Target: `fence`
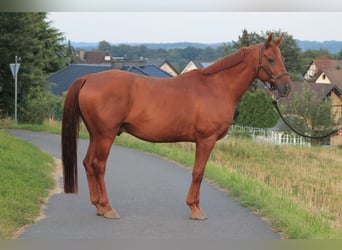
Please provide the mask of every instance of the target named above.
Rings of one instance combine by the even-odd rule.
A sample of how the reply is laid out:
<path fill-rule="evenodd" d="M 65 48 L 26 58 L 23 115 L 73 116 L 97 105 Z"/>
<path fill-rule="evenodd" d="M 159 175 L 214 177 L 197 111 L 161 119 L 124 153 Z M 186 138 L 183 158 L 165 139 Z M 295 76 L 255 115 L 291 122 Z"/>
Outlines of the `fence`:
<path fill-rule="evenodd" d="M 269 129 L 257 128 L 245 126 L 236 125 L 232 125 L 229 130 L 229 133 L 240 132 L 247 133 L 251 136 L 256 140 L 275 144 L 296 145 L 304 146 L 306 147 L 310 147 L 311 143 L 306 139 L 301 136 L 298 135 L 289 131 L 278 131 Z"/>

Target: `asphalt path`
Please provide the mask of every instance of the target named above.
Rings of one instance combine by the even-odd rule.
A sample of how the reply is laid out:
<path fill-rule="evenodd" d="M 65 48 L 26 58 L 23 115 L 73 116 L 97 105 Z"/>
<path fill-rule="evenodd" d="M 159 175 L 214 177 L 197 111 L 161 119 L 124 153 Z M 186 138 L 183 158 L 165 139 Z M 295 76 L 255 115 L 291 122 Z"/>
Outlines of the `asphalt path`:
<path fill-rule="evenodd" d="M 209 219 L 202 221 L 193 221 L 188 219 L 190 210 L 185 203 L 187 193 L 191 179 L 191 171 L 181 167 L 174 163 L 153 155 L 124 147 L 113 145 L 107 164 L 106 181 L 108 194 L 111 204 L 122 217 L 118 220 L 112 220 L 97 216 L 94 208 L 90 203 L 85 173 L 82 163 L 89 141 L 80 139 L 78 155 L 79 181 L 79 194 L 75 195 L 60 193 L 51 196 L 45 210 L 45 218 L 28 227 L 19 237 L 25 239 L 161 239 L 279 239 L 280 235 L 274 232 L 266 221 L 241 206 L 235 201 L 206 181 L 202 182 L 201 197 L 201 205 Z M 21 130 L 9 130 L 12 134 L 36 145 L 56 158 L 61 158 L 61 151 L 60 136 Z"/>

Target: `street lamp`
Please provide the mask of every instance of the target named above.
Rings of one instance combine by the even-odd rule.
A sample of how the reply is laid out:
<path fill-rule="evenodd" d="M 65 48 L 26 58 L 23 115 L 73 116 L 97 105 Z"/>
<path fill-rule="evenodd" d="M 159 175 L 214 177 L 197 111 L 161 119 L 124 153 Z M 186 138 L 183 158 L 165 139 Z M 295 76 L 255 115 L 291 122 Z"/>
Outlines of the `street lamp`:
<path fill-rule="evenodd" d="M 14 118 L 16 124 L 17 122 L 17 77 L 20 66 L 20 63 L 17 62 L 22 60 L 21 59 L 21 58 L 17 56 L 15 56 L 15 63 L 11 63 L 10 66 L 11 71 L 15 81 L 15 113 Z"/>

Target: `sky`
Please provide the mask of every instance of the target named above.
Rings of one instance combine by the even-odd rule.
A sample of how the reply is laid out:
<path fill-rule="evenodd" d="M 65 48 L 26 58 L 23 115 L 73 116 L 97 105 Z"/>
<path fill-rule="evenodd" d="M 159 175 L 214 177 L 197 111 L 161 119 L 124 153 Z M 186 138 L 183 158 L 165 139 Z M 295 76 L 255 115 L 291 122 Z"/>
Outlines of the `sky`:
<path fill-rule="evenodd" d="M 261 33 L 262 31 L 277 30 L 285 31 L 296 39 L 314 41 L 324 41 L 333 40 L 342 41 L 342 32 L 340 28 L 342 25 L 342 12 L 48 12 L 48 19 L 53 27 L 64 33 L 65 38 L 74 42 L 97 42 L 105 40 L 111 43 L 143 43 L 148 42 L 157 43 L 180 42 L 193 42 L 206 43 L 236 41 L 241 33 L 244 28 L 249 32 L 254 32 Z"/>

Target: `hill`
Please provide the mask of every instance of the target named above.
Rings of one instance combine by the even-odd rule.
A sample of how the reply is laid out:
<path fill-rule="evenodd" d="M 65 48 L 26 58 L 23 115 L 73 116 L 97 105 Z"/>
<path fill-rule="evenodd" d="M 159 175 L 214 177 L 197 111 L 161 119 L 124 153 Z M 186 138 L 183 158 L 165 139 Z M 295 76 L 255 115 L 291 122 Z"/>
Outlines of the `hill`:
<path fill-rule="evenodd" d="M 308 41 L 296 40 L 296 41 L 298 45 L 301 49 L 302 51 L 309 50 L 309 49 L 312 50 L 327 49 L 330 53 L 335 54 L 342 50 L 342 41 L 326 41 L 322 42 L 312 41 Z"/>

